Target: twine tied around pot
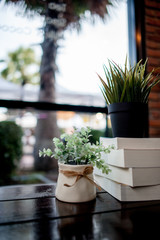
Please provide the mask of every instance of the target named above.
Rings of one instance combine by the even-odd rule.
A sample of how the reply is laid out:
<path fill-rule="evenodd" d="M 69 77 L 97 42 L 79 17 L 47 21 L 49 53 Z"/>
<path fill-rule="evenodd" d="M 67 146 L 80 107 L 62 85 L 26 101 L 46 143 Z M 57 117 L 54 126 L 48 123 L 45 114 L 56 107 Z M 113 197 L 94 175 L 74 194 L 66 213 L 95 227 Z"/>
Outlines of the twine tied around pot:
<path fill-rule="evenodd" d="M 88 175 L 92 173 L 93 173 L 93 166 L 86 166 L 83 171 L 83 172 L 72 171 L 66 170 L 61 170 L 61 169 L 58 171 L 68 177 L 76 177 L 75 182 L 71 185 L 68 184 L 64 184 L 64 186 L 69 187 L 71 187 L 75 185 L 77 181 L 83 177 L 87 179 L 93 184 L 100 190 L 101 190 L 101 188 L 98 184 L 97 185 L 95 181 L 87 176 Z"/>

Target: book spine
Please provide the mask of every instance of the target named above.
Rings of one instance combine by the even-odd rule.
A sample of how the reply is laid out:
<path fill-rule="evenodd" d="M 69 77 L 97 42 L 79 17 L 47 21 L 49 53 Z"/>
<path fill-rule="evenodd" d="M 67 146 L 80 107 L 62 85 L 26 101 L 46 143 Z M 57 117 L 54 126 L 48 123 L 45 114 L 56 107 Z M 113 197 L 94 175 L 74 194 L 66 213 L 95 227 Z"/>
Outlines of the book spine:
<path fill-rule="evenodd" d="M 160 168 L 121 168 L 109 165 L 111 172 L 108 173 L 110 174 L 103 174 L 100 170 L 96 168 L 94 169 L 94 173 L 96 174 L 120 183 L 123 184 L 125 184 L 132 187 L 140 186 L 144 186 L 155 185 L 160 184 Z"/>
<path fill-rule="evenodd" d="M 100 137 L 100 142 L 102 142 L 104 146 L 114 145 L 115 147 L 115 149 L 160 149 L 160 138 L 110 138 Z"/>
<path fill-rule="evenodd" d="M 160 150 L 154 149 L 156 150 L 147 149 L 149 150 L 144 150 L 136 149 L 138 150 L 128 149 L 121 149 L 117 150 L 113 150 L 108 154 L 102 154 L 102 159 L 108 164 L 115 166 L 124 168 L 137 167 L 143 167 L 141 168 L 150 167 L 160 167 Z"/>
<path fill-rule="evenodd" d="M 121 201 L 125 202 L 134 201 L 145 201 L 160 200 L 160 185 L 150 186 L 141 187 L 133 188 L 113 181 L 109 179 L 105 178 L 101 176 L 95 175 L 94 177 L 96 182 L 106 191 L 114 197 Z"/>

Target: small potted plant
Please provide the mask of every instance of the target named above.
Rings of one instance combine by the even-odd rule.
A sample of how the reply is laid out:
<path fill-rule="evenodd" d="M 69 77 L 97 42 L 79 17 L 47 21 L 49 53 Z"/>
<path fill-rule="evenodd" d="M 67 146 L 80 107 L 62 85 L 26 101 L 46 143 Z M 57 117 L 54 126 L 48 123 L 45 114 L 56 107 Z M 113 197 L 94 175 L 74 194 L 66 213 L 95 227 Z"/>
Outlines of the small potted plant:
<path fill-rule="evenodd" d="M 157 74 L 156 76 L 154 68 L 151 73 L 145 74 L 146 70 L 147 59 L 143 65 L 142 60 L 140 61 L 132 67 L 131 64 L 128 68 L 127 57 L 126 59 L 124 69 L 118 65 L 114 62 L 109 60 L 109 65 L 108 69 L 104 64 L 104 70 L 106 81 L 105 81 L 98 75 L 101 82 L 101 90 L 106 102 L 108 106 L 108 114 L 110 115 L 113 135 L 113 137 L 143 137 L 147 136 L 146 131 L 148 124 L 148 98 L 151 90 L 154 86 L 160 82 L 160 78 Z"/>
<path fill-rule="evenodd" d="M 113 146 L 105 147 L 100 143 L 96 141 L 96 144 L 91 144 L 89 140 L 91 130 L 88 126 L 87 128 L 81 128 L 79 132 L 76 128 L 71 134 L 64 133 L 59 138 L 53 138 L 54 148 L 54 152 L 50 149 L 43 149 L 43 151 L 39 151 L 39 156 L 46 156 L 53 157 L 58 160 L 59 172 L 56 190 L 56 198 L 62 201 L 69 202 L 84 202 L 92 200 L 96 197 L 96 184 L 93 178 L 93 167 L 95 166 L 103 171 L 102 172 L 107 174 L 110 170 L 107 164 L 101 158 L 101 152 L 109 153 Z"/>

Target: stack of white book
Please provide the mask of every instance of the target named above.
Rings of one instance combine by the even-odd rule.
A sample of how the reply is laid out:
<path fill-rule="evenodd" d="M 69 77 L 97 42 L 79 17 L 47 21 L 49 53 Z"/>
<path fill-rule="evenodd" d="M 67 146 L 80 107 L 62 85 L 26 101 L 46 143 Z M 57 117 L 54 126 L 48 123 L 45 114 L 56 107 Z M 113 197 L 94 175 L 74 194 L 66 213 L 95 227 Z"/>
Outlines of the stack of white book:
<path fill-rule="evenodd" d="M 102 157 L 109 166 L 111 170 L 108 175 L 103 173 L 97 168 L 94 169 L 94 177 L 97 183 L 105 190 L 114 197 L 121 201 L 139 201 L 156 200 L 160 200 L 160 138 L 100 138 L 100 142 L 102 142 L 104 146 L 114 145 L 115 149 L 108 154 L 103 154 Z"/>

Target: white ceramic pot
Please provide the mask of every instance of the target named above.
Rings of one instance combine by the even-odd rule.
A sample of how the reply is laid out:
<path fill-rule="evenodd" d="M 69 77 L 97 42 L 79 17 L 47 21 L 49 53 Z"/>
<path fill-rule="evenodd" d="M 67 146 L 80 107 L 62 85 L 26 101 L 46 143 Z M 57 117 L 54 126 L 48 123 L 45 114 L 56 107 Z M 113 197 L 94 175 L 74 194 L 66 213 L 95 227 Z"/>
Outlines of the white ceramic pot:
<path fill-rule="evenodd" d="M 58 178 L 55 195 L 57 199 L 66 202 L 85 202 L 90 201 L 96 198 L 96 187 L 93 181 L 93 172 L 92 168 L 94 168 L 90 165 L 71 165 L 63 164 L 59 163 L 59 173 Z M 89 169 L 89 175 L 87 172 Z"/>

